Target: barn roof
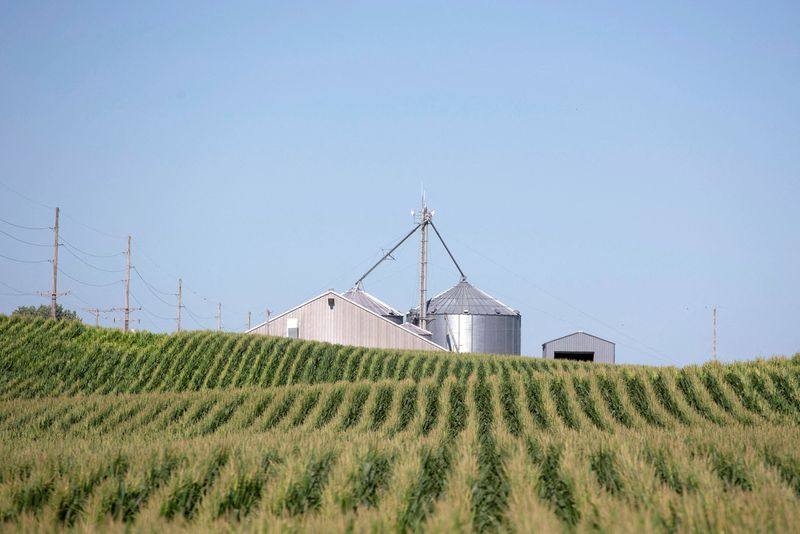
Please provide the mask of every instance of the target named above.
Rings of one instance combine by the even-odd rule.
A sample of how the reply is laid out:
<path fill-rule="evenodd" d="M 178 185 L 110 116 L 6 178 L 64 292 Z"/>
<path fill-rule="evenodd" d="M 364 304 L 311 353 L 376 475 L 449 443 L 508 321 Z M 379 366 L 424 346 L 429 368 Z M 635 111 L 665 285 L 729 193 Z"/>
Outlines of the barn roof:
<path fill-rule="evenodd" d="M 393 308 L 376 297 L 368 293 L 359 287 L 355 287 L 342 294 L 343 297 L 362 306 L 363 307 L 379 315 L 384 316 L 398 317 L 402 318 L 403 315 L 397 310 Z"/>
<path fill-rule="evenodd" d="M 424 329 L 412 323 L 406 322 L 399 325 L 403 328 L 411 332 L 421 336 L 432 336 L 432 332 Z"/>

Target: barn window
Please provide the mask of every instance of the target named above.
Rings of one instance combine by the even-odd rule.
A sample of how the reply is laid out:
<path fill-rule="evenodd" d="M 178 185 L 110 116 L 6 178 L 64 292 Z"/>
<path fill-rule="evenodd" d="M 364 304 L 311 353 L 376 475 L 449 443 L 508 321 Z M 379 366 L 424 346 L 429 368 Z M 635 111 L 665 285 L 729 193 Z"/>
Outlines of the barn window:
<path fill-rule="evenodd" d="M 286 335 L 290 338 L 297 339 L 299 338 L 299 326 L 297 318 L 287 318 L 287 331 Z"/>
<path fill-rule="evenodd" d="M 332 310 L 334 308 L 335 304 L 335 299 L 333 298 L 328 298 L 327 300 L 329 308 Z"/>

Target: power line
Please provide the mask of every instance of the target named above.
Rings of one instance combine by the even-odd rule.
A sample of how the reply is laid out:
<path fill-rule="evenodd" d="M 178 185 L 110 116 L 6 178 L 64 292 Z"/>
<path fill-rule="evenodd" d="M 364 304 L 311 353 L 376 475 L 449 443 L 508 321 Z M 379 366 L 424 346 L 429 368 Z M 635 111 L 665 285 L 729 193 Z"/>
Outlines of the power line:
<path fill-rule="evenodd" d="M 96 270 L 104 272 L 113 273 L 120 273 L 125 271 L 125 269 L 117 269 L 115 270 L 98 267 L 87 261 L 82 258 L 73 252 L 68 245 L 63 249 L 68 252 L 79 261 L 88 266 Z M 63 246 L 66 243 L 62 243 Z"/>
<path fill-rule="evenodd" d="M 144 306 L 139 299 L 135 296 L 133 292 L 130 292 L 130 295 L 134 300 L 140 307 L 142 311 L 155 318 L 158 319 L 170 321 L 174 321 L 176 319 L 172 317 L 167 317 L 161 316 L 152 312 L 145 307 Z"/>
<path fill-rule="evenodd" d="M 24 199 L 32 204 L 52 210 L 56 206 L 52 206 L 32 198 L 24 194 L 9 186 L 0 180 L 0 186 Z M 124 236 L 115 235 L 91 226 L 68 214 L 64 214 L 64 217 L 69 219 L 82 226 L 99 234 L 115 239 L 124 239 Z"/>
<path fill-rule="evenodd" d="M 73 297 L 79 301 L 87 306 L 91 306 L 91 303 L 82 298 L 78 295 L 71 291 L 66 295 Z"/>
<path fill-rule="evenodd" d="M 142 281 L 154 291 L 163 295 L 168 296 L 177 296 L 177 293 L 174 293 L 162 291 L 156 288 L 145 280 L 141 274 L 135 266 L 131 267 L 137 274 Z"/>
<path fill-rule="evenodd" d="M 212 320 L 216 319 L 216 315 L 212 316 L 204 316 L 195 314 L 195 317 L 197 317 L 204 320 Z M 184 308 L 184 309 L 188 309 L 185 305 Z"/>
<path fill-rule="evenodd" d="M 108 287 L 117 284 L 122 283 L 122 280 L 118 280 L 114 281 L 104 284 L 95 284 L 82 281 L 68 274 L 59 268 L 58 271 L 59 272 L 68 278 L 80 284 L 91 287 Z"/>
<path fill-rule="evenodd" d="M 24 293 L 22 291 L 4 282 L 0 281 L 0 285 L 2 285 L 6 287 L 7 288 L 20 293 Z"/>
<path fill-rule="evenodd" d="M 43 247 L 49 247 L 52 245 L 36 243 L 21 239 L 3 230 L 0 230 L 0 234 L 1 233 L 11 238 L 16 241 L 30 246 Z"/>
<path fill-rule="evenodd" d="M 49 263 L 52 261 L 50 260 L 24 260 L 11 257 L 0 254 L 0 258 L 1 257 L 7 260 L 19 263 L 33 264 L 40 263 Z"/>
<path fill-rule="evenodd" d="M 125 254 L 124 252 L 109 254 L 95 254 L 79 248 L 63 238 L 59 238 L 57 246 L 64 246 L 72 256 L 93 269 L 104 272 L 116 273 L 121 271 L 101 268 L 79 257 L 75 253 L 97 258 L 111 258 Z M 28 196 L 0 181 L 0 186 L 30 203 L 48 209 L 56 209 L 55 207 Z M 68 214 L 63 214 L 64 217 L 92 231 L 113 239 L 122 239 L 125 237 L 116 235 L 92 226 Z M 166 305 L 173 305 L 157 295 L 159 294 L 167 296 L 176 296 L 175 293 L 165 292 L 160 290 L 148 282 L 134 266 L 139 277 L 151 293 Z M 108 287 L 122 282 L 121 280 L 102 284 L 89 283 L 78 279 L 68 274 L 59 268 L 56 268 L 59 273 L 80 284 L 91 287 Z M 0 254 L 0 258 L 19 263 L 31 264 L 42 263 L 53 263 L 53 260 L 27 260 L 10 257 Z M 52 229 L 49 227 L 37 227 L 21 225 L 0 218 L 2 222 L 21 229 L 30 230 L 43 230 Z M 1 230 L 1 232 L 18 241 L 31 246 L 49 247 L 50 246 L 26 241 Z M 169 274 L 162 266 L 142 249 L 143 256 L 153 263 L 162 272 Z M 190 288 L 190 292 L 207 303 L 216 303 L 215 301 Z M 191 318 L 202 328 L 207 328 L 197 319 L 205 317 L 194 314 L 186 308 Z M 210 320 L 215 317 L 206 317 Z"/>
<path fill-rule="evenodd" d="M 159 270 L 163 273 L 170 276 L 174 276 L 176 274 L 174 272 L 170 272 L 152 258 L 145 250 L 140 247 L 142 255 L 148 260 Z M 194 290 L 189 287 L 188 291 L 198 297 L 203 301 L 211 303 L 216 303 L 213 299 L 208 298 Z M 171 296 L 175 296 L 178 294 L 169 292 L 164 292 L 154 288 L 158 292 L 164 295 Z M 211 317 L 208 319 L 212 319 L 215 317 Z"/>
<path fill-rule="evenodd" d="M 200 322 L 196 316 L 191 311 L 188 307 L 183 308 L 186 310 L 192 320 L 201 328 L 206 330 L 210 330 L 210 328 Z"/>
<path fill-rule="evenodd" d="M 34 292 L 25 292 L 4 282 L 0 281 L 0 285 L 2 285 L 9 289 L 17 293 L 2 293 L 3 296 L 40 296 Z"/>
<path fill-rule="evenodd" d="M 114 239 L 124 239 L 126 236 L 115 235 L 91 226 L 68 214 L 65 214 L 65 217 L 82 226 L 101 235 Z"/>
<path fill-rule="evenodd" d="M 55 208 L 55 206 L 51 206 L 31 198 L 27 196 L 12 188 L 0 180 L 0 185 L 9 191 L 30 202 L 34 204 L 51 210 Z"/>
<path fill-rule="evenodd" d="M 87 256 L 98 258 L 114 258 L 125 254 L 125 252 L 119 252 L 111 254 L 106 255 L 96 254 L 84 251 L 63 238 L 64 237 L 60 237 L 60 241 L 64 244 L 73 249 L 77 252 Z"/>
<path fill-rule="evenodd" d="M 159 270 L 164 274 L 171 276 L 173 276 L 175 273 L 167 269 L 162 265 L 161 265 L 141 247 L 138 247 L 142 255 Z M 192 294 L 207 303 L 216 305 L 219 300 L 212 299 L 192 289 L 191 284 L 187 287 L 184 283 L 183 287 L 184 291 Z M 176 297 L 177 293 L 161 291 L 150 283 L 149 285 L 151 290 L 166 296 Z M 143 279 L 141 274 L 137 269 L 137 274 L 147 286 L 148 285 L 147 281 Z M 210 320 L 216 319 L 216 314 L 215 316 L 201 317 Z M 243 310 L 237 309 L 233 309 L 232 311 L 239 313 L 243 313 Z M 162 299 L 158 299 L 167 304 L 174 307 L 173 303 L 168 303 Z M 132 268 L 136 271 L 136 266 Z"/>
<path fill-rule="evenodd" d="M 28 230 L 51 230 L 51 227 L 34 227 L 22 225 L 17 224 L 7 220 L 0 218 L 0 222 L 2 222 L 14 227 L 21 229 Z"/>
<path fill-rule="evenodd" d="M 170 307 L 174 305 L 174 304 L 167 301 L 160 297 L 157 292 L 160 292 L 145 280 L 139 272 L 134 266 L 133 269 L 136 273 L 139 278 L 154 297 L 164 304 Z M 177 296 L 177 294 L 168 294 L 173 296 Z"/>
<path fill-rule="evenodd" d="M 148 260 L 158 269 L 163 273 L 171 277 L 173 277 L 175 273 L 169 272 L 162 266 L 151 257 L 145 250 L 140 247 L 140 251 L 143 256 Z"/>

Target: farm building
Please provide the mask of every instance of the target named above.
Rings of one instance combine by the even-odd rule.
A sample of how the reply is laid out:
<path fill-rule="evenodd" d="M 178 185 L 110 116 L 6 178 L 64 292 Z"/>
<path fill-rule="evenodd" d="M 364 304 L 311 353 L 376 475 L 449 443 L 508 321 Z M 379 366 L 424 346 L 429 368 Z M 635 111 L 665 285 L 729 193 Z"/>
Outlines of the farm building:
<path fill-rule="evenodd" d="M 517 355 L 521 354 L 521 314 L 462 279 L 457 285 L 427 301 L 427 328 L 431 331 L 433 341 L 453 352 L 470 352 Z M 419 324 L 419 306 L 409 312 L 408 322 Z"/>
<path fill-rule="evenodd" d="M 586 361 L 600 363 L 615 363 L 615 343 L 584 332 L 577 332 L 542 344 L 542 358 L 579 361 Z"/>
<path fill-rule="evenodd" d="M 342 295 L 330 290 L 247 331 L 252 334 L 270 335 L 364 347 L 368 348 L 435 351 L 446 350 L 431 340 L 431 333 L 413 325 L 401 324 L 402 314 L 360 289 L 354 289 Z"/>
<path fill-rule="evenodd" d="M 433 210 L 429 210 L 423 196 L 423 205 L 413 228 L 360 277 L 346 293 L 339 294 L 331 290 L 248 331 L 255 334 L 282 336 L 372 348 L 492 353 L 517 355 L 521 353 L 521 314 L 470 284 L 433 222 Z M 411 310 L 406 317 L 396 309 L 364 291 L 363 282 L 381 263 L 390 258 L 397 249 L 418 231 L 420 236 L 419 306 Z M 427 298 L 428 229 L 432 229 L 452 261 L 460 276 L 460 281 L 453 287 L 431 299 Z"/>

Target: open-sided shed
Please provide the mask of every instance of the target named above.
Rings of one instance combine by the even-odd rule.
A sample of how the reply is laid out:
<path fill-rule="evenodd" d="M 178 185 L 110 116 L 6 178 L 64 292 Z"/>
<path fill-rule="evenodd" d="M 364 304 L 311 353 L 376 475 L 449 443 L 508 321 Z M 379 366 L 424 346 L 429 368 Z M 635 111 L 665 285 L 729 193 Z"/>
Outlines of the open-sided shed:
<path fill-rule="evenodd" d="M 601 363 L 615 363 L 615 343 L 584 332 L 578 332 L 546 342 L 542 346 L 542 358 L 578 361 L 587 361 Z"/>

